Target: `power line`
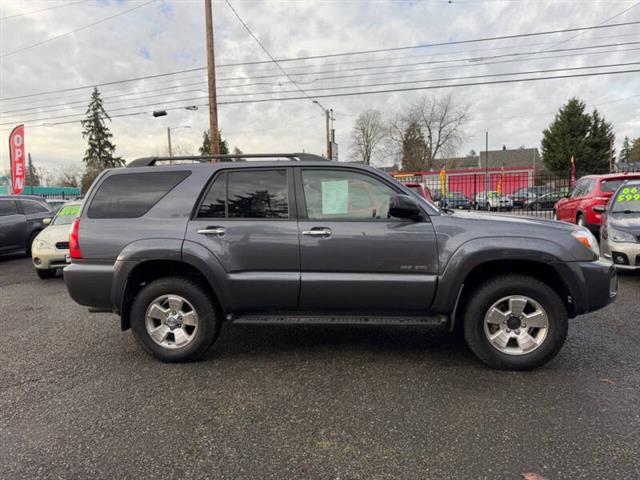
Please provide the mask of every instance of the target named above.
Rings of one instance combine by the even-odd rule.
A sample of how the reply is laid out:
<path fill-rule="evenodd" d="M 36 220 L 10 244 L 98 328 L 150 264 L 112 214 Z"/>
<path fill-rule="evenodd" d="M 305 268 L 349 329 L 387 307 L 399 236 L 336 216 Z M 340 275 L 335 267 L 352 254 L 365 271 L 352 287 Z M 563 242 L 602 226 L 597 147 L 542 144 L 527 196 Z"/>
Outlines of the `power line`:
<path fill-rule="evenodd" d="M 94 22 L 64 33 L 58 34 L 36 43 L 25 46 L 13 51 L 6 53 L 0 55 L 0 58 L 4 58 L 29 49 L 39 46 L 65 36 L 87 29 L 115 18 L 121 16 L 155 2 L 157 0 L 150 0 L 142 4 Z"/>
<path fill-rule="evenodd" d="M 533 77 L 515 79 L 495 80 L 491 81 L 462 83 L 428 86 L 408 87 L 379 90 L 371 90 L 360 92 L 347 92 L 313 95 L 318 98 L 326 98 L 367 95 L 376 94 L 426 90 L 446 88 L 455 88 L 471 86 L 489 85 L 522 82 L 583 77 L 599 76 L 611 74 L 619 74 L 640 72 L 640 69 L 584 73 L 555 76 Z M 247 100 L 238 100 L 219 102 L 218 105 L 227 105 L 270 102 L 275 101 L 286 101 L 308 99 L 305 95 L 295 97 L 282 97 Z M 209 97 L 197 97 L 153 104 L 132 106 L 113 109 L 110 111 L 118 111 L 127 110 L 133 108 L 150 107 L 154 106 L 180 102 L 188 102 L 196 100 L 201 100 Z M 38 121 L 42 122 L 52 120 L 73 117 L 80 117 L 82 113 L 73 114 L 43 118 L 36 118 L 21 121 L 17 123 L 27 123 L 33 121 Z M 192 105 L 197 107 L 209 105 L 208 104 L 198 104 Z M 5 122 L 0 125 L 6 125 L 15 123 L 17 122 Z M 343 87 L 346 88 L 364 88 L 368 86 L 360 87 Z M 585 68 L 589 67 L 575 67 L 574 69 Z M 123 116 L 122 115 L 112 115 L 112 117 Z M 175 108 L 185 108 L 190 105 Z M 80 120 L 75 120 L 68 123 L 73 123 Z M 518 73 L 514 73 L 511 75 L 518 75 Z"/>
<path fill-rule="evenodd" d="M 332 54 L 276 59 L 277 63 L 314 59 L 336 57 L 393 51 L 426 48 L 431 47 L 451 45 L 518 38 L 523 37 L 537 36 L 568 32 L 617 27 L 640 24 L 640 21 L 632 21 L 632 22 L 584 27 L 529 33 L 465 40 L 399 47 L 363 51 L 345 52 Z M 95 87 L 99 87 L 168 76 L 197 71 L 203 71 L 207 67 L 199 67 L 170 72 L 100 83 L 95 83 L 78 87 L 73 87 L 62 89 L 34 93 L 11 97 L 1 98 L 2 101 L 17 99 L 26 98 L 48 94 L 82 90 Z M 218 67 L 226 67 L 252 65 L 272 63 L 272 61 L 253 61 L 251 62 L 246 62 L 222 64 Z"/>
<path fill-rule="evenodd" d="M 258 44 L 261 48 L 285 76 L 292 82 L 295 87 L 313 103 L 317 105 L 324 113 L 326 110 L 318 101 L 307 94 L 289 75 L 279 63 L 271 54 L 267 49 L 252 31 L 249 27 L 244 21 L 232 5 L 229 0 L 225 0 L 226 3 L 238 20 L 242 25 L 248 33 Z"/>
<path fill-rule="evenodd" d="M 0 21 L 1 20 L 25 16 L 38 13 L 45 11 L 61 8 L 81 3 L 85 3 L 89 0 L 81 0 L 79 1 L 75 1 L 60 5 L 56 5 L 26 12 L 2 17 L 0 17 Z"/>
<path fill-rule="evenodd" d="M 298 83 L 312 84 L 311 83 L 372 76 L 385 77 L 392 77 L 397 74 L 410 74 L 427 71 L 442 70 L 448 70 L 454 68 L 464 68 L 495 64 L 520 62 L 520 59 L 490 62 L 481 62 L 470 64 L 460 64 L 442 67 L 411 69 L 405 69 L 393 71 L 351 75 L 342 75 L 316 78 L 305 82 L 298 81 Z M 58 110 L 58 107 L 66 108 L 87 105 L 85 100 L 73 102 L 48 105 L 40 105 L 32 107 L 3 111 L 0 115 L 5 116 L 10 113 L 17 113 L 37 110 L 41 113 Z M 205 81 L 174 85 L 169 87 L 125 93 L 103 97 L 104 100 L 108 100 L 140 95 L 146 93 L 152 93 L 197 85 L 205 84 Z M 218 89 L 234 89 L 255 86 L 281 86 L 282 82 L 277 83 L 269 82 L 254 82 L 244 84 L 219 86 Z M 610 50 L 582 53 L 577 55 L 602 54 L 616 52 L 625 52 L 638 50 L 638 48 L 620 50 Z M 124 101 L 133 101 L 156 97 L 162 95 L 146 95 L 121 101 L 117 100 L 111 103 L 120 103 Z M 572 57 L 576 55 L 556 55 L 554 56 L 540 57 L 532 60 L 552 59 L 566 57 Z M 235 94 L 235 96 L 275 93 L 284 93 L 281 91 L 275 92 L 264 92 Z M 200 91 L 201 90 L 188 90 L 180 92 L 169 92 L 163 95 L 175 95 L 184 93 Z M 401 63 L 393 67 L 403 67 Z M 281 75 L 274 75 L 275 79 Z M 241 76 L 236 79 L 243 79 Z"/>

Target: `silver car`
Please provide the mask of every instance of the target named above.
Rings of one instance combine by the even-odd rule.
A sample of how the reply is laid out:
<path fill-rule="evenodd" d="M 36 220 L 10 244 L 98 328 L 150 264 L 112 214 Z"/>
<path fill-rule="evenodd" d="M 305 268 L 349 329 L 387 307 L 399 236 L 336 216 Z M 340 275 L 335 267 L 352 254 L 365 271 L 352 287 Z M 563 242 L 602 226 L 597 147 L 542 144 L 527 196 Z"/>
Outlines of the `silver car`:
<path fill-rule="evenodd" d="M 640 181 L 629 181 L 620 186 L 610 200 L 607 206 L 594 206 L 594 211 L 607 214 L 601 225 L 601 252 L 604 257 L 611 259 L 618 270 L 633 270 L 640 271 Z"/>
<path fill-rule="evenodd" d="M 505 210 L 509 211 L 512 210 L 514 205 L 512 200 L 496 191 L 490 191 L 488 192 L 481 192 L 477 194 L 476 193 L 474 206 L 476 210 Z"/>

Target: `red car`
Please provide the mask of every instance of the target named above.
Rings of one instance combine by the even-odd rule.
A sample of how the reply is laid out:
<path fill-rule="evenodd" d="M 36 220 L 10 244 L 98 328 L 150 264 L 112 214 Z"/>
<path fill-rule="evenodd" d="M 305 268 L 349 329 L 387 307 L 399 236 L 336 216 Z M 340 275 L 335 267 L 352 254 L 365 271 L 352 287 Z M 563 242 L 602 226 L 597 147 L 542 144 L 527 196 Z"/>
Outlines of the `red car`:
<path fill-rule="evenodd" d="M 432 202 L 434 201 L 431 195 L 430 190 L 421 183 L 413 182 L 404 182 L 404 185 L 412 190 L 420 196 Z"/>
<path fill-rule="evenodd" d="M 600 175 L 590 175 L 582 177 L 578 180 L 573 191 L 569 197 L 560 199 L 554 206 L 554 219 L 585 226 L 595 233 L 599 232 L 602 219 L 602 214 L 594 211 L 593 207 L 600 205 L 606 205 L 611 196 L 624 181 L 632 179 L 640 179 L 640 173 L 623 173 Z"/>

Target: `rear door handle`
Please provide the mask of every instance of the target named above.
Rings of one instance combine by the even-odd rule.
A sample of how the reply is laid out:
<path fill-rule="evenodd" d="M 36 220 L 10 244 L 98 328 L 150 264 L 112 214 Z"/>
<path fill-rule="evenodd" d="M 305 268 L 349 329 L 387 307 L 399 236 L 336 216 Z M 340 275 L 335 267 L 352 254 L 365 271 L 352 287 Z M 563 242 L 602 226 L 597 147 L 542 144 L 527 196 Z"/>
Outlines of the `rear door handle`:
<path fill-rule="evenodd" d="M 332 232 L 331 229 L 324 227 L 314 227 L 311 229 L 302 231 L 302 235 L 316 237 L 323 237 L 325 238 L 331 236 Z"/>
<path fill-rule="evenodd" d="M 216 226 L 210 226 L 203 229 L 196 230 L 198 234 L 209 235 L 213 235 L 222 236 L 226 233 L 226 229 L 222 227 Z"/>

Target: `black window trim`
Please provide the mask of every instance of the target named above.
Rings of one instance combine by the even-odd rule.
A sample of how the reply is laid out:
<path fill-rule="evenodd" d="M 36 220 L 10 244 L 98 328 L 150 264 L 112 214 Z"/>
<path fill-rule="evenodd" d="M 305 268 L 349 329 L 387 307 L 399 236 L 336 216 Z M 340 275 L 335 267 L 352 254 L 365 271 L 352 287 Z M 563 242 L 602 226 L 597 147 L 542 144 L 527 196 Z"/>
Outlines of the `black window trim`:
<path fill-rule="evenodd" d="M 240 168 L 221 168 L 215 171 L 211 179 L 206 183 L 192 212 L 191 221 L 206 221 L 214 223 L 217 221 L 271 221 L 279 222 L 286 221 L 297 221 L 297 212 L 294 185 L 293 168 L 288 166 L 266 166 L 262 167 Z M 198 214 L 203 203 L 214 184 L 217 179 L 224 174 L 227 174 L 225 185 L 225 201 L 228 196 L 229 174 L 237 172 L 264 171 L 286 171 L 287 192 L 288 218 L 250 217 L 229 217 L 228 212 L 228 201 L 225 202 L 225 218 L 217 218 L 199 217 Z"/>
<path fill-rule="evenodd" d="M 311 166 L 307 167 L 295 167 L 295 181 L 297 193 L 296 199 L 298 206 L 298 220 L 324 222 L 333 222 L 384 223 L 384 221 L 398 223 L 419 223 L 410 220 L 391 217 L 386 219 L 347 219 L 343 218 L 311 219 L 308 217 L 305 197 L 303 188 L 304 188 L 302 175 L 303 171 L 344 171 L 352 173 L 358 173 L 377 180 L 390 188 L 397 193 L 403 195 L 408 195 L 398 187 L 393 181 L 389 181 L 385 178 L 374 174 L 366 170 L 357 168 L 351 168 L 347 166 L 332 166 L 330 167 L 315 167 Z M 423 218 L 418 222 L 425 222 L 430 223 L 430 215 L 420 203 L 418 204 L 423 213 Z"/>
<path fill-rule="evenodd" d="M 96 185 L 89 200 L 81 206 L 81 210 L 78 215 L 79 217 L 84 214 L 85 207 L 86 205 L 86 217 L 90 219 L 101 220 L 119 220 L 141 218 L 148 214 L 154 208 L 171 192 L 191 176 L 193 170 L 166 170 L 167 173 L 187 173 L 182 179 L 166 192 L 152 205 L 145 212 L 138 216 L 118 217 L 92 217 L 90 214 L 91 207 L 97 195 L 105 182 L 112 178 L 122 175 L 136 174 L 146 172 L 123 172 L 110 175 L 105 175 L 99 185 Z M 160 174 L 164 172 L 156 172 Z"/>

